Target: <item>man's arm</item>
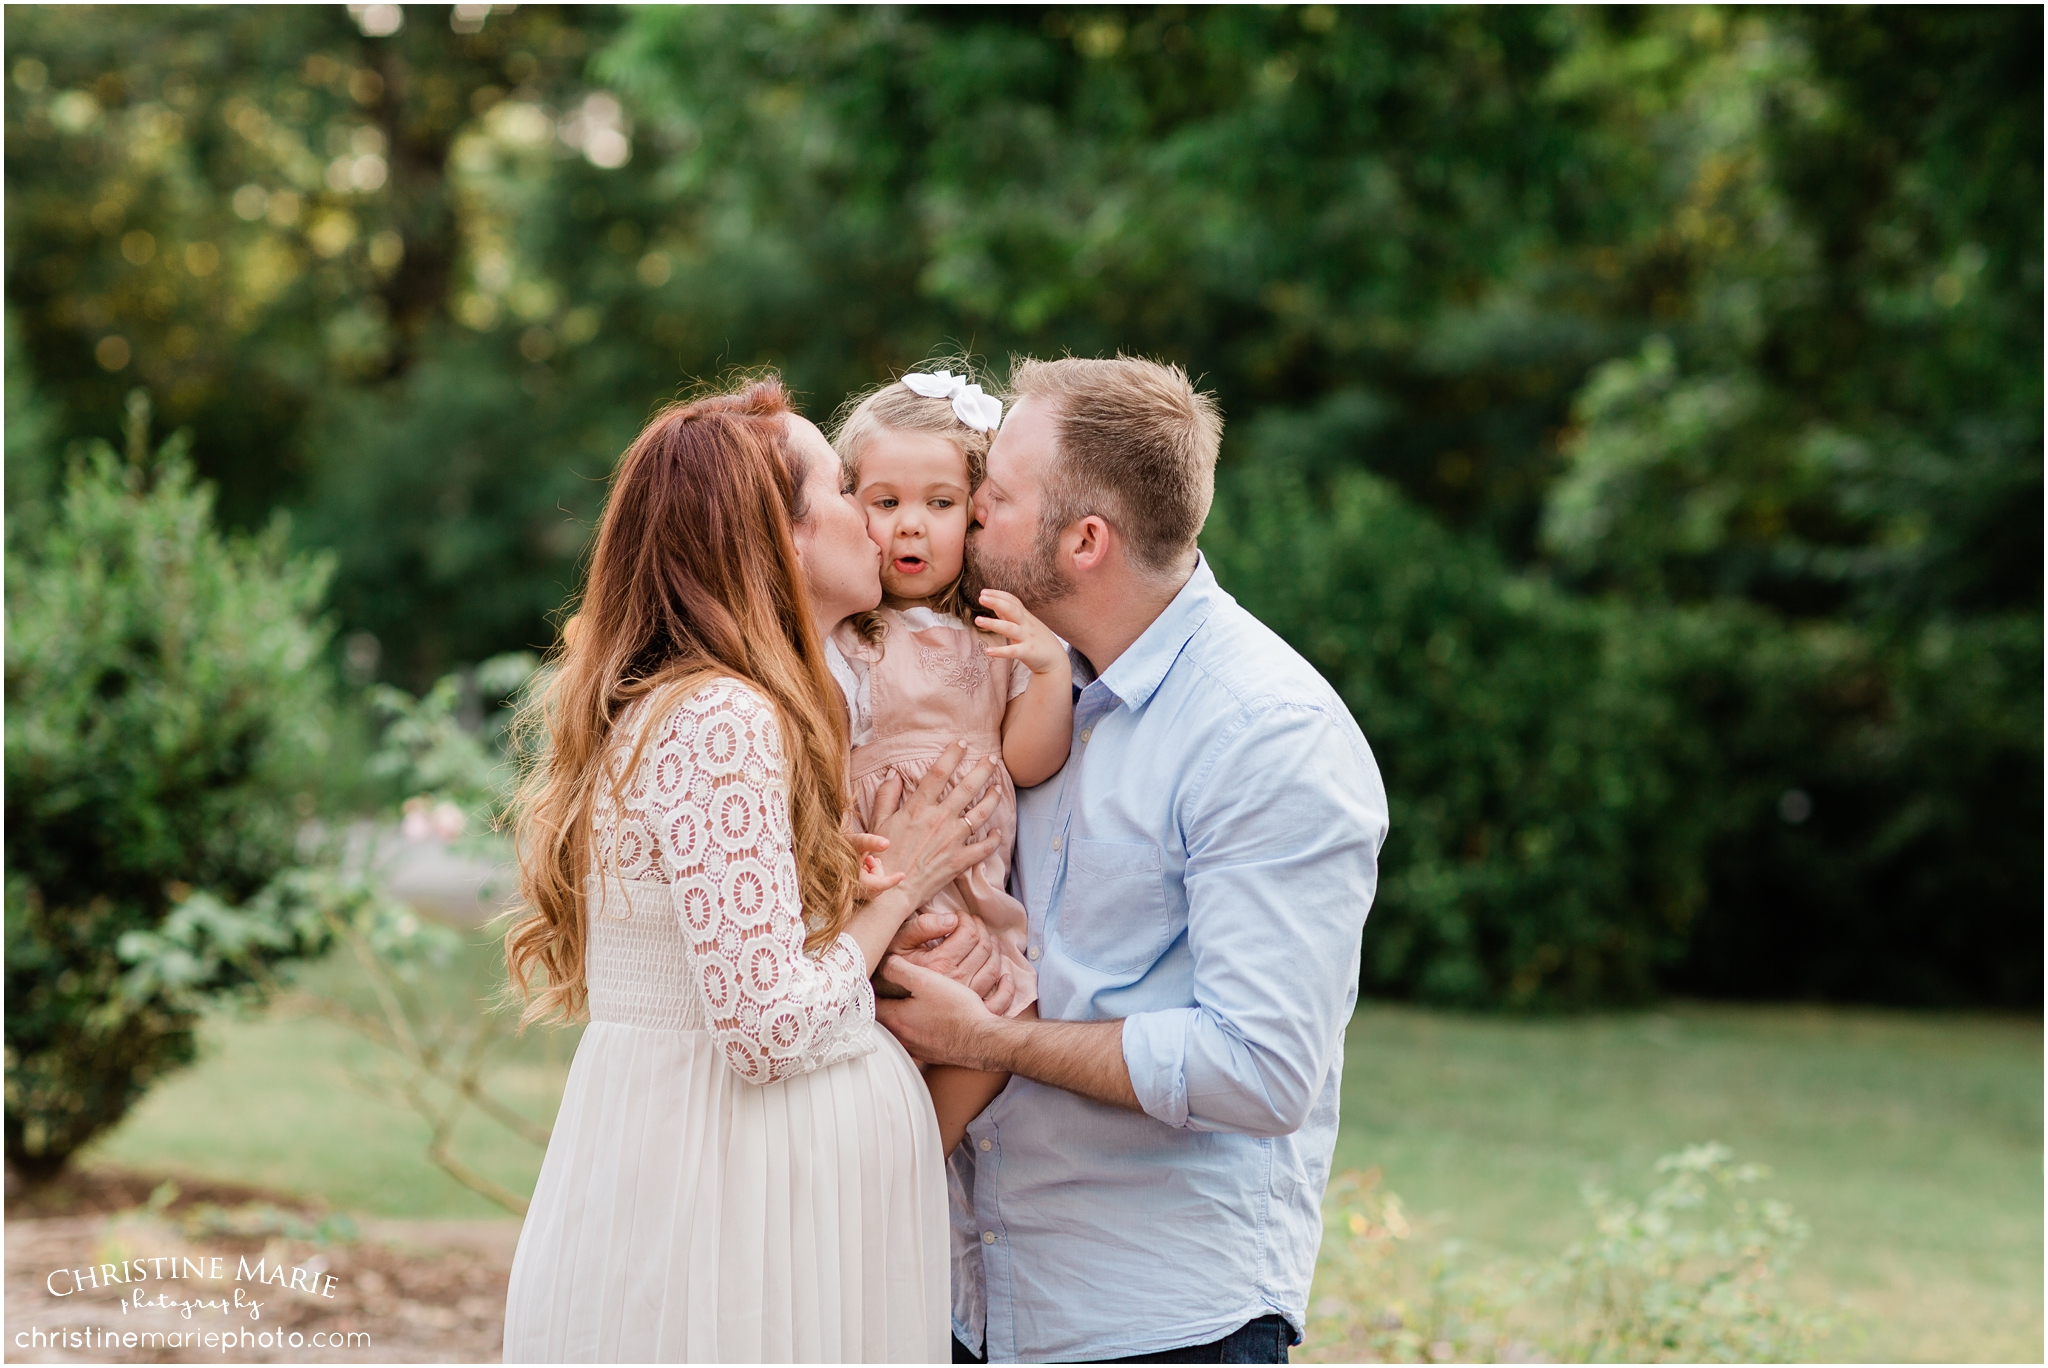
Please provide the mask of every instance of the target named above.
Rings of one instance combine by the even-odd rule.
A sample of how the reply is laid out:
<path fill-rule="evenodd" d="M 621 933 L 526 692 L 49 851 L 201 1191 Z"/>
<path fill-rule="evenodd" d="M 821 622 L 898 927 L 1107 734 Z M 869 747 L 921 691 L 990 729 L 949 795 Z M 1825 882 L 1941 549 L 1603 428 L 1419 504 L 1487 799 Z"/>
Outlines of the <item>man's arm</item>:
<path fill-rule="evenodd" d="M 1183 817 L 1187 838 L 1188 943 L 1194 960 L 1193 1006 L 1138 1013 L 1124 1020 L 1078 1023 L 1007 1021 L 993 1018 L 969 992 L 931 976 L 895 975 L 913 997 L 877 1005 L 880 1018 L 918 1059 L 1014 1072 L 1105 1103 L 1136 1109 L 1174 1127 L 1271 1136 L 1301 1127 L 1325 1079 L 1355 993 L 1360 934 L 1376 885 L 1378 851 L 1387 829 L 1385 795 L 1371 758 L 1319 707 L 1279 703 L 1249 718 L 1208 755 L 1194 776 L 1193 797 Z"/>
<path fill-rule="evenodd" d="M 885 961 L 881 975 L 912 993 L 908 999 L 878 999 L 877 1018 L 921 1061 L 1016 1074 L 1101 1102 L 1135 1111 L 1141 1108 L 1122 1054 L 1122 1021 L 1056 1022 L 995 1016 L 969 988 L 899 957 Z"/>
<path fill-rule="evenodd" d="M 1121 1045 L 1135 1091 L 1146 1114 L 1178 1128 L 1268 1136 L 1289 1134 L 1303 1126 L 1328 1079 L 1356 993 L 1361 934 L 1376 885 L 1378 853 L 1387 828 L 1386 801 L 1376 768 L 1347 717 L 1312 702 L 1276 700 L 1252 709 L 1193 765 L 1178 813 L 1186 849 L 1187 944 L 1192 960 L 1192 1006 L 1134 1013 L 1126 1021 Z"/>

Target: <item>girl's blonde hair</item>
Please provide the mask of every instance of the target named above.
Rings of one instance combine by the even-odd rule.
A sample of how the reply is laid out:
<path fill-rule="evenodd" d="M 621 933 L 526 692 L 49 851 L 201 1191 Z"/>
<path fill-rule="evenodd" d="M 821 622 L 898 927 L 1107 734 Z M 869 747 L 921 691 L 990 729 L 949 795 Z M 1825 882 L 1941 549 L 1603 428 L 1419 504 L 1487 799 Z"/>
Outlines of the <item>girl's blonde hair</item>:
<path fill-rule="evenodd" d="M 791 528 L 806 519 L 803 460 L 787 439 L 791 408 L 782 385 L 772 377 L 657 413 L 622 459 L 611 486 L 578 616 L 570 620 L 549 686 L 521 712 L 516 726 L 540 743 L 540 756 L 515 802 L 521 895 L 528 912 L 507 933 L 505 947 L 511 982 L 527 1000 L 524 1021 L 556 1013 L 580 1017 L 587 1001 L 585 962 L 593 812 L 623 712 L 646 699 L 632 758 L 610 781 L 614 797 L 629 782 L 640 750 L 668 708 L 720 676 L 749 683 L 773 704 L 787 766 L 794 852 L 810 950 L 832 943 L 853 914 L 859 860 L 841 827 L 847 782 L 847 724 L 828 670 Z"/>
<path fill-rule="evenodd" d="M 970 496 L 986 477 L 987 456 L 995 434 L 970 428 L 955 414 L 950 400 L 919 395 L 898 379 L 849 397 L 834 416 L 830 439 L 841 462 L 843 483 L 848 490 L 858 489 L 862 453 L 877 437 L 889 431 L 938 435 L 952 441 L 965 461 Z M 957 617 L 971 625 L 978 612 L 981 582 L 971 555 L 965 555 L 961 573 L 933 605 L 936 611 Z M 928 361 L 920 370 L 945 370 L 983 386 L 985 392 L 1000 396 L 1001 391 L 964 356 Z M 869 610 L 850 619 L 861 638 L 871 645 L 881 642 L 885 627 L 878 612 Z"/>

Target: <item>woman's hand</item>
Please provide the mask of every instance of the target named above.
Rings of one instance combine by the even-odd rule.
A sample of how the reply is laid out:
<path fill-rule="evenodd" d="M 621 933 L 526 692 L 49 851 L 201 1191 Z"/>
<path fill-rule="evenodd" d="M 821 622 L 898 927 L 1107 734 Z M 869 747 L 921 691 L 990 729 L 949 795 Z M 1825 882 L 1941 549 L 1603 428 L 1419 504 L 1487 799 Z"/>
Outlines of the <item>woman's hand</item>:
<path fill-rule="evenodd" d="M 996 768 L 994 758 L 986 758 L 959 772 L 966 753 L 965 741 L 949 745 L 920 782 L 905 796 L 900 781 L 892 776 L 876 795 L 874 830 L 889 843 L 875 857 L 882 875 L 903 875 L 898 884 L 915 908 L 927 903 L 932 895 L 994 852 L 999 841 L 994 837 L 978 841 L 973 837 L 994 811 L 1001 793 L 990 781 Z"/>
<path fill-rule="evenodd" d="M 1035 676 L 1070 670 L 1072 664 L 1057 636 L 1025 608 L 1015 595 L 1002 590 L 984 589 L 979 599 L 993 616 L 976 616 L 975 626 L 1010 639 L 1007 644 L 983 648 L 989 657 L 1023 661 Z"/>

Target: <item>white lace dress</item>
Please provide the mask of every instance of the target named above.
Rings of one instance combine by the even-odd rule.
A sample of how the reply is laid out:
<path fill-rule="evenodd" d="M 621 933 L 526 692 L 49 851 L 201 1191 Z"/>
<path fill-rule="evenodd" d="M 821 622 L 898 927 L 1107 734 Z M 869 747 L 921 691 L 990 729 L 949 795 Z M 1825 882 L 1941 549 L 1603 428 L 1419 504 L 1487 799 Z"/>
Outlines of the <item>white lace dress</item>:
<path fill-rule="evenodd" d="M 783 755 L 772 707 L 746 685 L 717 680 L 657 722 L 619 804 L 600 798 L 588 895 L 589 1014 L 510 1274 L 504 1361 L 942 1362 L 950 1358 L 946 1188 L 934 1111 L 915 1064 L 875 1019 L 860 950 L 844 935 L 819 957 L 806 955 Z M 625 765 L 645 712 L 622 717 L 613 766 Z"/>

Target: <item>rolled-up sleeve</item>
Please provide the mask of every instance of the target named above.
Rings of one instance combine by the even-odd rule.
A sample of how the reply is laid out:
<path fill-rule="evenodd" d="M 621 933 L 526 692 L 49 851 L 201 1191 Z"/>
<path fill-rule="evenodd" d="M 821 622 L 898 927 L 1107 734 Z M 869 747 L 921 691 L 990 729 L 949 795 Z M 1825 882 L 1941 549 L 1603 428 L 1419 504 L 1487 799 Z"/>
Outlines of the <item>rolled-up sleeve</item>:
<path fill-rule="evenodd" d="M 1386 799 L 1376 765 L 1355 726 L 1313 705 L 1279 703 L 1249 709 L 1204 758 L 1178 813 L 1186 845 L 1187 938 L 1193 962 L 1193 1007 L 1133 1014 L 1125 1019 L 1121 1046 L 1135 1092 L 1148 1115 L 1177 1128 L 1273 1136 L 1301 1127 L 1327 1075 L 1356 997 L 1361 935 L 1376 887 L 1378 856 L 1388 828 Z"/>

